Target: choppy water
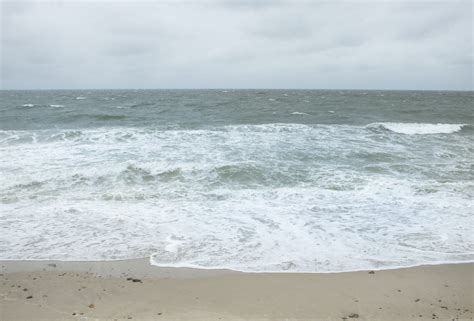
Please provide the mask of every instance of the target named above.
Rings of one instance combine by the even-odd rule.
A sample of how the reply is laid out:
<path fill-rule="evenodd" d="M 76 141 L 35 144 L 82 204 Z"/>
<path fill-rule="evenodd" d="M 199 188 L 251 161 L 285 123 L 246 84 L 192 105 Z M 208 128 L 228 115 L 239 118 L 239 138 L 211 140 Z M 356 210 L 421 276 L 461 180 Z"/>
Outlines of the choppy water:
<path fill-rule="evenodd" d="M 247 90 L 142 91 L 119 90 L 115 91 L 0 91 L 0 259 L 51 259 L 74 260 L 118 259 L 149 256 L 156 265 L 214 268 L 224 267 L 246 271 L 341 271 L 384 268 L 431 263 L 474 261 L 473 213 L 474 179 L 474 120 L 472 92 L 432 92 Z"/>

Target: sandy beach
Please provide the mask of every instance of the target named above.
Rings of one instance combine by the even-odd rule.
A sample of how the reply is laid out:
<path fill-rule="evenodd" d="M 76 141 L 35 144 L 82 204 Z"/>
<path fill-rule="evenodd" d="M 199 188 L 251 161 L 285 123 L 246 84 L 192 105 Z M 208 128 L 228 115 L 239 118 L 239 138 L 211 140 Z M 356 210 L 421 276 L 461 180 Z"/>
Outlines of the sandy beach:
<path fill-rule="evenodd" d="M 16 261 L 3 261 L 1 279 L 1 321 L 29 320 L 253 320 L 473 320 L 474 264 L 451 264 L 380 271 L 368 271 L 341 273 L 244 273 L 222 270 L 205 270 L 178 268 L 160 268 L 149 265 L 148 259 L 102 262 Z"/>

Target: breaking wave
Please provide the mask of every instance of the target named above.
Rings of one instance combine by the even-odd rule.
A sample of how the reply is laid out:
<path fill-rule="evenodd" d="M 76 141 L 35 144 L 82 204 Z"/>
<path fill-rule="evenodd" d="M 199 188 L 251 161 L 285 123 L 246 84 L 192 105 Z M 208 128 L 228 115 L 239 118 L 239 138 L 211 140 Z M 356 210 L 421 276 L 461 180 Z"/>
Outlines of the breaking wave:
<path fill-rule="evenodd" d="M 382 123 L 373 123 L 366 126 L 367 128 L 372 129 L 381 129 L 390 131 L 401 134 L 413 135 L 420 134 L 420 135 L 427 134 L 447 134 L 454 133 L 460 131 L 464 127 L 469 125 L 465 124 L 446 124 L 412 123 L 380 122 Z"/>

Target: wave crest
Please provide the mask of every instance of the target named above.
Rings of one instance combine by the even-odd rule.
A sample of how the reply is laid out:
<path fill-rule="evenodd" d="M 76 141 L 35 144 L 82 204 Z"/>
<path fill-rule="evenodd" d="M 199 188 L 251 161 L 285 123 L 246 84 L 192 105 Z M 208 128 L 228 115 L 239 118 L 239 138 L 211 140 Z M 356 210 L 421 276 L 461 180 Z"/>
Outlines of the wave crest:
<path fill-rule="evenodd" d="M 385 122 L 381 122 L 379 123 L 372 123 L 367 125 L 366 128 L 373 130 L 386 130 L 397 133 L 402 134 L 412 135 L 419 134 L 447 134 L 454 133 L 459 131 L 468 124 L 445 124 L 437 123 L 439 124 L 421 123 L 407 123 Z"/>

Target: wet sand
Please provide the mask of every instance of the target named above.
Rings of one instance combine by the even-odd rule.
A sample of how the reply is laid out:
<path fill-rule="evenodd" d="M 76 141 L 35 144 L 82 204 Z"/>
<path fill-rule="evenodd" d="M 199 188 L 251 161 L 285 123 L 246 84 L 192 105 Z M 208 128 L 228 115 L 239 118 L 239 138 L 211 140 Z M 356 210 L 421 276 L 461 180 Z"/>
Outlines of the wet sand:
<path fill-rule="evenodd" d="M 151 267 L 146 259 L 106 262 L 8 261 L 0 262 L 2 269 L 0 279 L 1 321 L 28 320 L 354 320 L 473 320 L 474 264 L 450 264 L 390 270 L 319 274 L 297 273 L 242 273 L 223 270 L 207 270 Z"/>

